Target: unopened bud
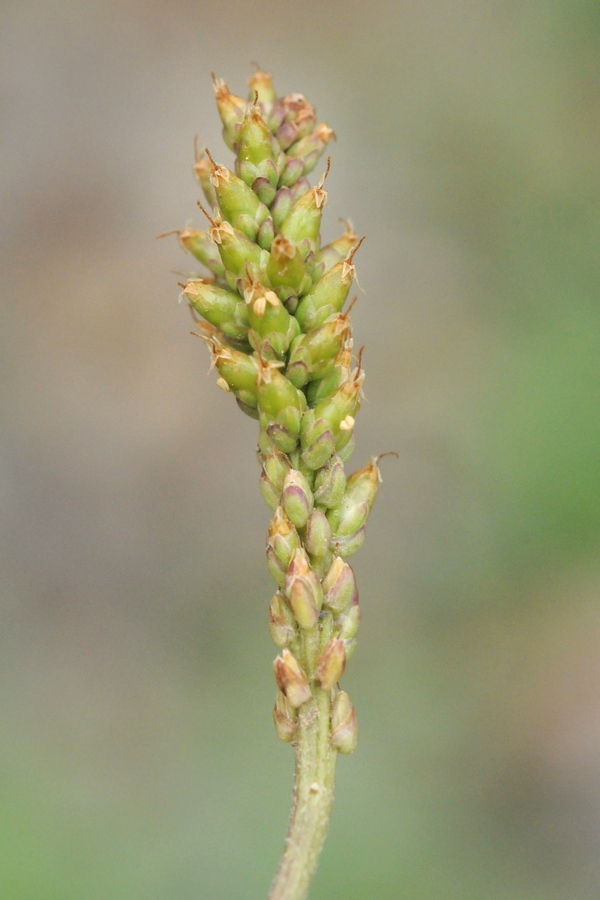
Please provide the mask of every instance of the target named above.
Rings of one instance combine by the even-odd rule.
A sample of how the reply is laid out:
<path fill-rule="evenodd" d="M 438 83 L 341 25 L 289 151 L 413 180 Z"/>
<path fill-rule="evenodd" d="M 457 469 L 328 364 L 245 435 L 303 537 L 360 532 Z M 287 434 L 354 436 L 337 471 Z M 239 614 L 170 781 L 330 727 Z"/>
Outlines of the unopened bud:
<path fill-rule="evenodd" d="M 296 659 L 288 649 L 283 649 L 281 655 L 276 658 L 273 665 L 276 681 L 280 690 L 285 696 L 293 708 L 298 708 L 313 696 L 306 675 Z"/>
<path fill-rule="evenodd" d="M 246 111 L 247 105 L 246 101 L 242 98 L 231 94 L 226 84 L 223 80 L 215 77 L 213 73 L 213 81 L 218 111 L 223 124 L 223 137 L 226 144 L 231 150 L 235 150 L 238 133 Z"/>
<path fill-rule="evenodd" d="M 278 691 L 273 712 L 274 723 L 278 737 L 285 743 L 289 743 L 294 740 L 297 730 L 297 715 L 296 711 L 284 694 L 280 691 Z"/>
<path fill-rule="evenodd" d="M 257 97 L 257 101 L 263 110 L 264 114 L 268 116 L 277 97 L 274 87 L 271 73 L 257 69 L 250 77 L 248 81 L 249 91 L 249 100 L 254 101 Z"/>
<path fill-rule="evenodd" d="M 271 447 L 268 452 L 263 464 L 263 469 L 260 480 L 260 490 L 266 502 L 274 511 L 280 503 L 281 493 L 285 476 L 290 469 L 290 464 L 287 456 L 280 451 L 275 447 Z"/>
<path fill-rule="evenodd" d="M 345 612 L 352 603 L 358 603 L 358 591 L 354 574 L 352 568 L 339 557 L 336 557 L 333 562 L 323 581 L 324 601 L 324 606 L 337 615 Z"/>
<path fill-rule="evenodd" d="M 365 538 L 365 527 L 364 525 L 353 534 L 346 537 L 339 537 L 335 534 L 332 539 L 333 545 L 337 554 L 344 558 L 347 558 L 353 555 L 361 548 Z"/>
<path fill-rule="evenodd" d="M 309 554 L 314 557 L 321 558 L 327 553 L 331 543 L 331 529 L 326 516 L 321 510 L 313 509 L 308 519 L 304 543 L 306 549 Z"/>
<path fill-rule="evenodd" d="M 288 517 L 296 528 L 301 529 L 305 527 L 313 507 L 313 495 L 305 476 L 298 470 L 290 469 L 284 478 L 281 499 L 282 505 Z"/>
<path fill-rule="evenodd" d="M 350 290 L 355 274 L 355 268 L 351 260 L 360 245 L 360 241 L 347 259 L 337 263 L 320 278 L 303 298 L 296 312 L 296 316 L 303 332 L 308 332 L 324 322 L 330 315 L 341 312 Z"/>
<path fill-rule="evenodd" d="M 179 232 L 178 237 L 179 243 L 185 250 L 189 252 L 200 262 L 204 265 L 216 276 L 221 277 L 225 276 L 225 268 L 219 254 L 219 250 L 217 246 L 206 232 L 186 227 L 183 231 Z"/>
<path fill-rule="evenodd" d="M 341 639 L 347 642 L 353 640 L 356 636 L 359 628 L 361 615 L 360 608 L 358 601 L 358 594 L 356 594 L 356 602 L 353 601 L 348 610 L 336 620 L 336 624 L 339 630 L 338 635 Z"/>
<path fill-rule="evenodd" d="M 187 283 L 183 291 L 184 295 L 201 316 L 224 333 L 226 337 L 239 341 L 247 340 L 249 323 L 248 311 L 238 294 L 232 292 L 205 281 L 194 280 Z"/>
<path fill-rule="evenodd" d="M 275 555 L 287 572 L 295 552 L 300 546 L 300 540 L 297 531 L 280 505 L 275 511 L 269 526 L 267 546 L 272 548 Z"/>
<path fill-rule="evenodd" d="M 339 691 L 333 703 L 331 718 L 331 743 L 340 753 L 349 754 L 356 749 L 358 737 L 358 725 L 355 711 L 346 691 Z"/>
<path fill-rule="evenodd" d="M 301 627 L 307 629 L 314 627 L 318 620 L 323 598 L 322 589 L 319 579 L 312 570 L 306 552 L 300 547 L 295 553 L 288 570 L 285 582 L 285 592 L 295 617 Z"/>
<path fill-rule="evenodd" d="M 331 690 L 341 677 L 344 671 L 346 662 L 346 652 L 343 640 L 337 638 L 333 638 L 327 642 L 318 659 L 316 670 L 316 678 L 320 683 L 323 690 Z"/>
<path fill-rule="evenodd" d="M 269 609 L 269 626 L 271 635 L 273 640 L 278 647 L 283 648 L 287 646 L 296 634 L 296 622 L 289 606 L 284 596 L 278 591 L 273 597 Z"/>
<path fill-rule="evenodd" d="M 368 465 L 354 473 L 348 478 L 345 492 L 341 504 L 328 514 L 333 533 L 338 537 L 346 537 L 353 534 L 364 525 L 371 509 L 381 480 L 380 474 L 376 459 L 373 459 Z"/>
<path fill-rule="evenodd" d="M 346 478 L 343 463 L 338 454 L 335 454 L 317 473 L 315 480 L 315 500 L 318 504 L 327 508 L 333 508 L 338 506 L 342 499 L 346 486 Z"/>

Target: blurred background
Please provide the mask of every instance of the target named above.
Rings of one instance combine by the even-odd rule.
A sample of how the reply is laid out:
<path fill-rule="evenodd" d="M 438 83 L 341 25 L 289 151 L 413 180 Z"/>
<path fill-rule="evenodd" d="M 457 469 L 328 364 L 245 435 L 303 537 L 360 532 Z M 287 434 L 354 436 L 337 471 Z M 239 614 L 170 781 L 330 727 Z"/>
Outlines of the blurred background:
<path fill-rule="evenodd" d="M 186 309 L 178 304 L 177 280 L 194 268 L 172 238 L 156 242 L 157 233 L 201 221 L 192 171 L 194 134 L 227 164 L 210 79 L 212 69 L 242 94 L 254 60 L 273 73 L 279 93 L 302 91 L 336 133 L 323 236 L 332 240 L 344 215 L 367 240 L 356 259 L 363 293 L 353 313 L 357 347 L 365 343 L 366 391 L 352 464 L 357 469 L 377 453 L 393 449 L 362 552 L 354 559 L 364 609 L 359 648 L 343 680 L 357 708 L 362 734 L 356 755 L 340 759 L 333 822 L 310 900 L 596 900 L 600 893 L 600 154 L 600 6 L 589 0 L 535 3 L 433 0 L 188 2 L 184 0 L 3 0 L 0 6 L 1 199 L 0 452 L 1 593 L 0 894 L 7 900 L 225 900 L 265 897 L 283 845 L 291 797 L 293 753 L 276 739 L 270 716 L 274 694 L 266 610 L 273 588 L 262 555 L 269 514 L 257 487 L 256 426 L 217 388 Z"/>

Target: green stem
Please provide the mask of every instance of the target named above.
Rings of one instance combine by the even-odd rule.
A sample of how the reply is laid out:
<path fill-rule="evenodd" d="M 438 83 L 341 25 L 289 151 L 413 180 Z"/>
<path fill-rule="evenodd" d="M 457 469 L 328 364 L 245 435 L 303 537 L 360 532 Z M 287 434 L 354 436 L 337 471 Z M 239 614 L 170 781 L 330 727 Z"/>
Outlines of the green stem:
<path fill-rule="evenodd" d="M 296 763 L 293 808 L 283 856 L 269 895 L 269 900 L 303 900 L 307 897 L 310 884 L 315 871 L 327 831 L 334 792 L 335 765 L 337 753 L 330 745 L 330 693 L 314 688 L 314 697 L 299 709 L 297 740 L 295 744 Z"/>

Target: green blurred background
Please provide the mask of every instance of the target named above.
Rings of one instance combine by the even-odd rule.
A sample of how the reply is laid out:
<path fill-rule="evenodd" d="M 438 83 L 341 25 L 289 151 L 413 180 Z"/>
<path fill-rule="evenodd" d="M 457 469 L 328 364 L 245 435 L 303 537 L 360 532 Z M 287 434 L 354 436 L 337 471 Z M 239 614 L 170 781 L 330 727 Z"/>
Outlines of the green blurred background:
<path fill-rule="evenodd" d="M 398 450 L 401 461 L 384 460 L 384 480 L 364 548 L 355 559 L 363 607 L 360 647 L 344 679 L 362 724 L 359 750 L 340 762 L 333 822 L 310 900 L 596 900 L 600 894 L 600 152 L 600 4 L 583 0 L 535 3 L 426 0 L 354 2 L 254 2 L 6 0 L 0 4 L 1 431 L 0 436 L 1 609 L 0 896 L 5 900 L 225 900 L 265 897 L 282 847 L 291 795 L 292 752 L 276 740 L 270 718 L 274 691 L 266 616 L 272 588 L 262 555 L 268 515 L 257 488 L 256 425 L 216 388 L 175 283 L 192 267 L 172 239 L 156 242 L 156 233 L 200 221 L 191 169 L 194 133 L 226 162 L 209 76 L 213 69 L 241 94 L 254 60 L 273 72 L 279 92 L 302 91 L 336 133 L 324 233 L 331 240 L 343 215 L 368 237 L 357 259 L 363 294 L 354 312 L 356 345 L 366 344 L 367 396 L 359 421 L 355 468 L 376 452 Z"/>

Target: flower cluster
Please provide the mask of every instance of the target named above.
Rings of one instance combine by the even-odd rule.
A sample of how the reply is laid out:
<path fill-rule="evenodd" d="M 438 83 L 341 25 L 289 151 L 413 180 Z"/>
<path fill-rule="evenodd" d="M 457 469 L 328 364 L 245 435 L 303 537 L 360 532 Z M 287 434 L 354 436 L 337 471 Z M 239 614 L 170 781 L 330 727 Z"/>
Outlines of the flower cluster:
<path fill-rule="evenodd" d="M 354 256 L 361 242 L 350 227 L 330 244 L 321 247 L 320 228 L 327 195 L 324 185 L 330 163 L 316 186 L 311 187 L 306 176 L 316 167 L 334 133 L 326 124 L 318 124 L 313 106 L 300 93 L 277 97 L 270 74 L 258 70 L 249 78 L 249 100 L 231 94 L 223 80 L 213 79 L 225 143 L 236 154 L 233 170 L 215 162 L 209 151 L 197 155 L 194 170 L 208 204 L 206 230 L 186 229 L 178 233 L 180 244 L 208 269 L 210 276 L 189 279 L 182 293 L 201 318 L 198 332 L 208 346 L 221 389 L 234 395 L 240 409 L 260 422 L 258 449 L 261 494 L 273 512 L 267 540 L 267 566 L 278 587 L 269 608 L 271 636 L 281 651 L 273 664 L 278 690 L 274 712 L 276 731 L 283 742 L 295 741 L 299 711 L 319 694 L 329 717 L 329 746 L 347 754 L 356 747 L 357 725 L 353 705 L 338 683 L 356 644 L 360 615 L 355 575 L 346 560 L 361 547 L 380 478 L 376 459 L 347 478 L 344 467 L 353 450 L 355 418 L 360 406 L 364 376 L 360 355 L 354 362 L 350 309 L 343 313 L 355 275 Z"/>

